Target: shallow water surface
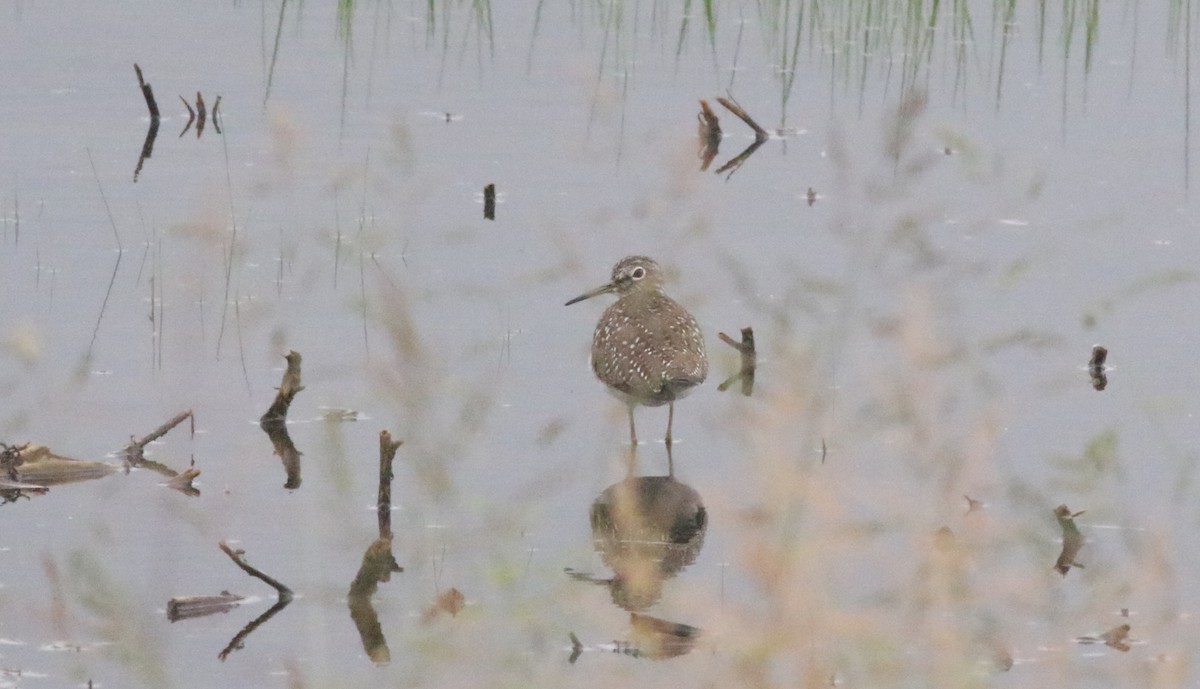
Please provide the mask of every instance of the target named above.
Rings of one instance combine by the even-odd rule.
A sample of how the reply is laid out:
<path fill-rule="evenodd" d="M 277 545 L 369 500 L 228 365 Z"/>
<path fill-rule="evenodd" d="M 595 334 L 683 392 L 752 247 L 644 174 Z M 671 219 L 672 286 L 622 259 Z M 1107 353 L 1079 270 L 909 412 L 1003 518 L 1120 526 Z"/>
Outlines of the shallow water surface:
<path fill-rule="evenodd" d="M 116 452 L 185 409 L 196 416 L 146 447 L 146 457 L 176 472 L 199 469 L 191 496 L 145 466 L 35 492 L 0 491 L 0 686 L 460 686 L 480 683 L 571 686 L 694 684 L 933 686 L 1004 683 L 1142 687 L 1193 685 L 1196 483 L 1195 257 L 1187 7 L 1066 2 L 1061 8 L 863 3 L 669 3 L 227 3 L 203 9 L 132 1 L 113 5 L 20 3 L 0 10 L 0 119 L 0 441 L 121 465 Z M 696 315 L 708 343 L 709 380 L 675 408 L 675 445 L 665 447 L 666 407 L 636 409 L 640 443 L 631 475 L 625 410 L 590 373 L 588 347 L 606 298 L 562 304 L 607 280 L 613 263 L 630 254 L 653 255 L 666 270 L 666 291 Z M 289 350 L 302 354 L 302 386 L 286 415 L 299 462 L 283 463 L 258 422 L 276 394 Z M 392 572 L 376 512 L 381 430 L 399 439 L 391 494 Z M 249 598 L 225 613 L 170 622 L 168 599 L 228 591 Z M 740 394 L 738 353 L 717 337 L 752 326 L 759 359 L 751 395 Z M 270 615 L 277 592 L 238 569 L 217 543 L 226 542 L 296 594 Z M 142 157 L 151 123 L 132 65 L 138 63 L 163 112 L 149 157 Z M 719 150 L 704 160 L 700 99 L 720 118 Z M 1087 363 L 1096 343 L 1108 348 L 1105 390 L 1094 390 Z M 764 140 L 721 103 L 731 97 L 764 129 Z M 1065 555 L 1063 518 L 1077 527 L 1083 546 Z M 199 91 L 209 114 L 204 130 L 187 119 Z M 497 189 L 494 221 L 483 218 L 486 185 Z"/>

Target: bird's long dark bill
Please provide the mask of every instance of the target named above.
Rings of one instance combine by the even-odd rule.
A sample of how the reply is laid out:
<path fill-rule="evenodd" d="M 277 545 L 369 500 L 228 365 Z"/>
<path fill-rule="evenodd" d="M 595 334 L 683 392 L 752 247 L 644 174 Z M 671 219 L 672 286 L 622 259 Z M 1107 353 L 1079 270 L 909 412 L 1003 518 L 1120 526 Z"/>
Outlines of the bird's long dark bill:
<path fill-rule="evenodd" d="M 602 286 L 585 293 L 570 300 L 564 304 L 568 306 L 573 304 L 596 296 L 614 291 L 617 288 L 615 283 L 611 282 Z"/>

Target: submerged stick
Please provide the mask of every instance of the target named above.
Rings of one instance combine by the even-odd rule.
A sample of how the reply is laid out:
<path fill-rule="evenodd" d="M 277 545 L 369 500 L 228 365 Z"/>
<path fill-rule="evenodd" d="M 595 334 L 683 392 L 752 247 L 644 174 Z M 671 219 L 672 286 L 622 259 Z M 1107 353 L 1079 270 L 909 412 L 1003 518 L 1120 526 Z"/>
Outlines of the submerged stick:
<path fill-rule="evenodd" d="M 236 565 L 252 576 L 258 578 L 277 590 L 280 601 L 291 600 L 294 594 L 291 589 L 277 580 L 264 573 L 245 562 L 243 556 L 245 551 L 241 550 L 234 551 L 223 541 L 219 543 L 220 549 L 233 560 Z"/>
<path fill-rule="evenodd" d="M 402 440 L 393 441 L 389 431 L 384 430 L 380 432 L 380 458 L 377 510 L 380 539 L 392 539 L 391 520 L 391 484 L 394 477 L 392 469 L 394 459 L 397 449 L 403 444 Z"/>
<path fill-rule="evenodd" d="M 157 123 L 160 118 L 160 113 L 150 84 L 145 81 L 139 65 L 134 63 L 135 70 L 141 90 L 147 105 L 152 122 Z"/>
<path fill-rule="evenodd" d="M 190 409 L 178 414 L 141 439 L 134 441 L 126 448 L 126 452 L 137 451 L 139 455 L 146 445 L 160 438 L 182 422 L 187 419 L 191 419 L 191 434 L 194 438 L 195 432 L 194 415 Z"/>
<path fill-rule="evenodd" d="M 722 383 L 717 389 L 724 391 L 735 381 L 741 379 L 743 395 L 748 396 L 752 395 L 757 363 L 757 356 L 753 331 L 751 327 L 746 327 L 741 330 L 742 339 L 739 343 L 723 332 L 718 333 L 720 339 L 737 350 L 741 356 L 741 367 L 738 373 Z"/>

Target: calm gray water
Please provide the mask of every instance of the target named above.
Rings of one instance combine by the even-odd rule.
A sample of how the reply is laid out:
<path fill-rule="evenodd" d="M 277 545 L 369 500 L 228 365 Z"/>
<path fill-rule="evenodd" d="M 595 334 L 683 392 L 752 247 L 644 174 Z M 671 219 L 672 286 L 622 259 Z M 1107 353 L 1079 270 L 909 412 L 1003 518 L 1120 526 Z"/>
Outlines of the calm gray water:
<path fill-rule="evenodd" d="M 986 3 L 945 8 L 928 31 L 875 3 L 717 3 L 710 24 L 700 2 L 685 17 L 678 3 L 350 3 L 220 3 L 207 7 L 129 1 L 116 4 L 14 2 L 0 12 L 0 441 L 43 443 L 62 455 L 99 460 L 186 408 L 195 411 L 197 435 L 180 428 L 148 448 L 151 458 L 180 471 L 194 460 L 200 497 L 183 496 L 146 469 L 63 486 L 0 507 L 0 686 L 381 686 L 746 684 L 1176 686 L 1194 685 L 1197 488 L 1196 256 L 1186 16 L 1142 3 L 1073 4 L 1003 16 Z M 605 303 L 562 304 L 607 280 L 612 264 L 629 253 L 655 256 L 669 272 L 668 289 L 703 325 L 712 364 L 708 382 L 675 409 L 674 497 L 704 504 L 707 528 L 688 547 L 648 552 L 661 576 L 642 590 L 588 523 L 595 499 L 625 476 L 626 416 L 587 367 L 591 331 Z M 373 662 L 349 612 L 347 592 L 376 533 L 378 432 L 404 439 L 395 465 L 393 554 L 403 567 L 371 597 L 391 662 Z M 289 413 L 303 481 L 293 490 L 257 421 L 272 399 L 289 349 L 304 354 L 303 385 Z M 218 659 L 237 632 L 274 603 L 274 591 L 239 571 L 216 546 L 223 539 L 296 591 L 297 599 Z M 737 354 L 716 336 L 754 326 L 760 363 L 752 397 L 715 387 L 738 369 Z M 665 408 L 639 409 L 638 476 L 666 475 Z M 228 590 L 255 598 L 226 614 L 169 623 L 167 599 Z M 658 652 L 631 611 L 701 630 L 693 645 Z M 1052 569 L 1063 536 L 1052 511 L 1065 503 L 1087 542 L 1065 578 Z M 713 164 L 702 172 L 695 120 L 701 97 L 715 108 L 725 135 Z M 754 141 L 753 132 L 714 100 L 729 93 L 773 135 L 732 173 L 713 173 Z M 132 68 L 139 63 L 164 112 L 152 155 L 133 179 L 150 121 Z M 222 131 L 184 129 L 195 92 L 220 105 Z M 1108 389 L 1093 391 L 1086 368 L 1093 344 L 1109 348 Z M 1073 640 L 1130 623 L 1129 651 Z M 453 587 L 466 599 L 456 617 L 428 610 Z M 493 182 L 500 195 L 494 222 L 483 219 L 482 190 Z M 356 410 L 357 421 L 326 421 L 329 410 Z M 940 527 L 954 532 L 954 547 L 937 548 Z M 968 515 L 965 493 L 986 506 Z M 572 663 L 571 632 L 585 647 Z"/>

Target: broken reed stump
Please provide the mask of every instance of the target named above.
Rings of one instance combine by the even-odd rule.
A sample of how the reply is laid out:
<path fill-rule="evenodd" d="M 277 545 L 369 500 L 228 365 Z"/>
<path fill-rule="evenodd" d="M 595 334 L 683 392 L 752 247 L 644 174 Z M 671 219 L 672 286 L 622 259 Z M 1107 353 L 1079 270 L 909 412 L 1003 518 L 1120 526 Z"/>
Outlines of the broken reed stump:
<path fill-rule="evenodd" d="M 1076 561 L 1076 557 L 1084 544 L 1085 539 L 1074 522 L 1074 518 L 1084 513 L 1084 511 L 1072 513 L 1066 505 L 1062 504 L 1054 510 L 1055 516 L 1063 532 L 1062 550 L 1053 568 L 1065 577 L 1072 567 L 1083 567 L 1083 565 Z"/>
<path fill-rule="evenodd" d="M 160 118 L 160 112 L 150 84 L 145 81 L 139 65 L 134 63 L 135 70 L 138 80 L 140 88 L 147 105 L 152 123 L 157 123 Z"/>
<path fill-rule="evenodd" d="M 290 351 L 285 357 L 287 365 L 273 403 L 260 419 L 260 427 L 268 436 L 272 443 L 276 455 L 280 456 L 287 477 L 284 487 L 290 490 L 298 488 L 301 484 L 301 472 L 300 453 L 296 448 L 287 430 L 286 417 L 294 397 L 304 388 L 301 382 L 301 355 L 294 351 Z"/>
<path fill-rule="evenodd" d="M 488 183 L 484 189 L 484 217 L 488 220 L 494 220 L 495 214 L 496 196 L 495 183 Z"/>
<path fill-rule="evenodd" d="M 1106 348 L 1100 345 L 1094 345 L 1092 352 L 1092 356 L 1089 363 L 1089 373 L 1093 387 L 1097 391 L 1102 391 L 1107 387 L 1107 382 L 1106 372 L 1107 368 L 1105 364 L 1108 352 Z"/>
<path fill-rule="evenodd" d="M 281 424 L 286 422 L 287 413 L 294 398 L 304 388 L 301 382 L 301 366 L 302 358 L 299 352 L 289 351 L 285 356 L 287 365 L 275 398 L 268 410 L 260 417 L 260 427 L 264 427 L 269 424 Z"/>
<path fill-rule="evenodd" d="M 379 480 L 377 504 L 377 510 L 379 529 L 379 539 L 392 539 L 391 518 L 391 484 L 394 477 L 392 468 L 396 451 L 403 444 L 402 440 L 393 441 L 389 431 L 384 430 L 380 432 Z"/>
<path fill-rule="evenodd" d="M 731 346 L 741 354 L 741 366 L 739 372 L 717 386 L 719 391 L 725 391 L 734 381 L 742 380 L 742 394 L 747 397 L 752 395 L 757 363 L 757 356 L 753 331 L 751 327 L 746 327 L 741 330 L 742 341 L 739 343 L 723 332 L 718 333 L 720 339 Z"/>
<path fill-rule="evenodd" d="M 244 558 L 245 551 L 240 549 L 235 551 L 223 541 L 218 544 L 221 550 L 240 568 L 248 574 L 261 580 L 277 590 L 280 601 L 291 600 L 294 595 L 293 591 L 288 587 L 277 580 L 247 563 Z"/>

